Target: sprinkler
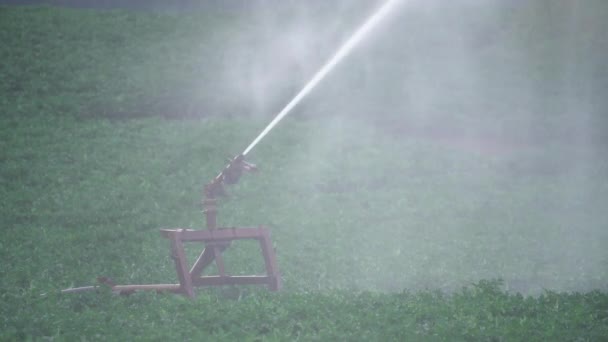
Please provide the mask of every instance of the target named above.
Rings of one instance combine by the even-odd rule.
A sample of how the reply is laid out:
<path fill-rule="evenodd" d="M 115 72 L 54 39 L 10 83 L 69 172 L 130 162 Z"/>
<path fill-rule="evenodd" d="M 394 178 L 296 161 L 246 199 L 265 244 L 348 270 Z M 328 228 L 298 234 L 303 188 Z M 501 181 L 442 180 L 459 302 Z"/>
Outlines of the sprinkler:
<path fill-rule="evenodd" d="M 180 283 L 174 285 L 173 291 L 184 294 L 189 297 L 194 297 L 194 286 L 250 285 L 266 285 L 270 290 L 277 291 L 282 287 L 274 250 L 271 243 L 269 230 L 262 226 L 250 228 L 246 227 L 217 227 L 217 198 L 226 195 L 225 185 L 236 184 L 244 172 L 252 172 L 257 171 L 257 167 L 253 164 L 246 162 L 243 155 L 238 155 L 229 161 L 222 171 L 204 187 L 203 211 L 206 218 L 207 230 L 173 229 L 160 229 L 163 237 L 170 239 L 172 253 L 178 277 Z M 233 240 L 255 240 L 259 242 L 266 269 L 266 275 L 231 276 L 226 273 L 222 254 L 231 244 Z M 189 270 L 183 246 L 184 242 L 201 242 L 206 246 Z M 203 271 L 215 261 L 219 275 L 208 276 L 202 276 Z"/>
<path fill-rule="evenodd" d="M 242 153 L 228 160 L 223 170 L 204 187 L 202 203 L 207 229 L 199 230 L 180 228 L 161 229 L 161 235 L 170 240 L 172 258 L 174 262 L 179 283 L 175 284 L 115 285 L 109 278 L 101 277 L 97 279 L 100 283 L 111 287 L 113 293 L 126 294 L 141 290 L 166 291 L 182 294 L 191 298 L 195 297 L 194 288 L 201 286 L 244 285 L 266 285 L 271 292 L 281 289 L 281 279 L 270 237 L 270 231 L 265 227 L 218 227 L 217 222 L 217 198 L 227 195 L 225 186 L 237 183 L 244 173 L 258 171 L 255 165 L 245 161 L 245 157 L 297 104 L 317 86 L 333 68 L 349 54 L 352 50 L 401 0 L 388 0 L 371 16 L 366 21 L 338 50 L 322 67 L 293 99 L 288 103 Z M 255 240 L 259 242 L 265 265 L 266 273 L 262 275 L 234 276 L 227 274 L 222 254 L 231 244 L 233 240 Z M 203 244 L 204 248 L 190 268 L 184 250 L 184 242 L 198 242 Z M 62 290 L 62 293 L 68 293 L 95 290 L 100 286 L 86 286 Z M 218 275 L 203 275 L 203 271 L 214 262 L 217 267 Z"/>
<path fill-rule="evenodd" d="M 170 240 L 171 252 L 171 257 L 174 261 L 179 284 L 115 285 L 111 279 L 104 277 L 99 277 L 98 282 L 111 288 L 114 293 L 127 294 L 142 290 L 167 291 L 182 294 L 191 298 L 195 298 L 194 287 L 203 286 L 244 285 L 265 285 L 272 291 L 278 291 L 281 286 L 281 280 L 277 265 L 275 253 L 271 243 L 269 230 L 263 226 L 253 227 L 218 227 L 217 222 L 217 201 L 218 197 L 226 196 L 225 185 L 236 184 L 244 172 L 254 172 L 258 170 L 255 165 L 245 161 L 243 155 L 239 155 L 229 160 L 223 170 L 204 187 L 202 204 L 207 226 L 207 230 L 196 230 L 180 228 L 161 229 L 161 235 Z M 227 273 L 222 254 L 231 244 L 235 240 L 255 240 L 259 242 L 267 274 L 262 275 L 232 276 Z M 189 269 L 184 247 L 184 242 L 197 242 L 201 243 L 205 246 L 193 265 Z M 62 290 L 62 293 L 78 292 L 95 290 L 100 286 L 87 286 Z M 214 262 L 217 267 L 218 275 L 203 275 L 203 271 Z"/>

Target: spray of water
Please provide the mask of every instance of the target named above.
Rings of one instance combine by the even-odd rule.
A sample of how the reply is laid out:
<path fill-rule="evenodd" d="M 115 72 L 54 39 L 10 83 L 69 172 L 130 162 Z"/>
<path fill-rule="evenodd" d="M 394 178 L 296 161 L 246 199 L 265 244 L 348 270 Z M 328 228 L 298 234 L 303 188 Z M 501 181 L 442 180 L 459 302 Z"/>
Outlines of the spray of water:
<path fill-rule="evenodd" d="M 278 114 L 268 125 L 252 142 L 244 151 L 242 154 L 247 155 L 274 127 L 307 95 L 315 88 L 320 81 L 324 79 L 327 74 L 342 60 L 349 54 L 352 50 L 377 24 L 385 18 L 387 14 L 391 12 L 401 0 L 388 0 L 371 16 L 367 20 L 339 49 L 331 58 L 313 77 L 304 87 Z"/>

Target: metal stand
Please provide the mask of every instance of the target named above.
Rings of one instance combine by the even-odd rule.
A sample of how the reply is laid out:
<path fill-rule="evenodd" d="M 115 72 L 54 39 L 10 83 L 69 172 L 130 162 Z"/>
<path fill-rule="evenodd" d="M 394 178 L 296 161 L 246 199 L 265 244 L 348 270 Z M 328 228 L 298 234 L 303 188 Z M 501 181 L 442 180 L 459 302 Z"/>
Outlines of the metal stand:
<path fill-rule="evenodd" d="M 269 230 L 263 227 L 255 228 L 223 228 L 211 230 L 163 229 L 160 233 L 171 241 L 172 256 L 174 260 L 180 287 L 175 290 L 189 297 L 194 297 L 193 287 L 198 286 L 247 285 L 267 285 L 270 290 L 275 291 L 279 290 L 281 286 L 280 278 L 273 248 L 271 244 Z M 259 241 L 266 269 L 266 275 L 231 276 L 226 273 L 222 252 L 229 247 L 232 240 L 252 239 Z M 183 247 L 183 242 L 203 242 L 206 246 L 189 271 Z M 219 275 L 202 276 L 203 270 L 215 261 Z"/>
<path fill-rule="evenodd" d="M 245 162 L 242 154 L 231 160 L 221 173 L 205 186 L 204 192 L 203 209 L 206 219 L 207 230 L 196 230 L 179 228 L 169 229 L 161 229 L 161 235 L 170 240 L 171 254 L 175 264 L 179 284 L 120 285 L 115 285 L 106 278 L 99 278 L 100 282 L 110 286 L 113 292 L 121 294 L 129 294 L 135 291 L 142 290 L 167 291 L 182 294 L 190 298 L 195 298 L 194 287 L 203 286 L 244 285 L 266 285 L 270 291 L 278 291 L 281 287 L 281 280 L 273 247 L 270 238 L 270 231 L 264 227 L 231 227 L 227 228 L 217 227 L 217 197 L 225 195 L 224 184 L 233 184 L 237 182 L 244 171 L 257 171 L 255 165 Z M 266 270 L 266 275 L 234 276 L 227 274 L 222 254 L 231 244 L 235 240 L 244 240 L 246 239 L 255 240 L 259 242 Z M 200 242 L 204 243 L 204 248 L 190 269 L 184 249 L 184 242 Z M 61 290 L 65 293 L 86 291 L 98 289 L 99 285 Z M 215 261 L 218 271 L 218 275 L 202 275 L 204 270 Z"/>

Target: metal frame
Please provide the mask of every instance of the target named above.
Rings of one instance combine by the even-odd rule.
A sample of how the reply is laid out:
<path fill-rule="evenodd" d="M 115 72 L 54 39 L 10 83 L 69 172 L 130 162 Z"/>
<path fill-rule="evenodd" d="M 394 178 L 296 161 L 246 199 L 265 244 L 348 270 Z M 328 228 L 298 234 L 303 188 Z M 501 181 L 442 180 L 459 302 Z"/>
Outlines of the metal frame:
<path fill-rule="evenodd" d="M 195 298 L 194 288 L 201 286 L 244 285 L 266 285 L 270 291 L 278 291 L 282 286 L 274 249 L 271 242 L 269 229 L 262 226 L 256 227 L 238 227 L 222 228 L 217 226 L 217 197 L 225 195 L 224 185 L 236 183 L 244 171 L 257 171 L 255 165 L 245 162 L 243 154 L 229 160 L 229 164 L 204 188 L 203 211 L 205 215 L 207 230 L 196 230 L 180 228 L 166 229 L 161 229 L 161 235 L 170 240 L 171 252 L 179 282 L 178 284 L 119 285 L 115 285 L 109 279 L 102 277 L 98 278 L 100 283 L 110 286 L 113 292 L 121 294 L 128 294 L 142 290 L 165 291 L 182 294 L 190 298 Z M 227 274 L 222 254 L 235 240 L 248 240 L 246 239 L 259 241 L 266 270 L 266 275 L 234 276 Z M 184 246 L 184 242 L 201 242 L 205 247 L 189 270 Z M 80 292 L 94 290 L 100 286 L 87 286 L 62 290 L 62 293 Z M 215 261 L 219 275 L 203 275 L 203 271 Z"/>
<path fill-rule="evenodd" d="M 161 230 L 161 235 L 171 240 L 171 249 L 179 281 L 179 286 L 175 291 L 194 298 L 194 287 L 201 286 L 246 285 L 266 285 L 270 291 L 280 290 L 281 284 L 279 272 L 271 242 L 269 230 L 263 227 L 256 228 L 223 228 L 211 230 L 167 229 Z M 226 274 L 222 252 L 226 250 L 234 240 L 243 240 L 250 239 L 257 240 L 260 244 L 266 270 L 266 275 L 233 276 Z M 205 247 L 189 271 L 184 249 L 184 242 L 203 242 Z M 203 270 L 215 261 L 219 275 L 202 276 Z"/>

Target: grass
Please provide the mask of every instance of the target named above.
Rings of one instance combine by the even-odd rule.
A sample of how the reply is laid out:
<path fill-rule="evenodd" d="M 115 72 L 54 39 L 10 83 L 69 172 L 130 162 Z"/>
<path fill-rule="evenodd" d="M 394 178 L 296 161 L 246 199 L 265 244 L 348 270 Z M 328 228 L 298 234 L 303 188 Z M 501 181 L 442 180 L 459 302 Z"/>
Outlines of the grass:
<path fill-rule="evenodd" d="M 95 116 L 115 117 L 157 115 L 168 115 L 169 109 L 184 117 L 194 107 L 213 104 L 213 98 L 205 98 L 196 81 L 214 82 L 206 79 L 210 71 L 221 67 L 221 56 L 213 52 L 232 30 L 237 30 L 234 18 L 219 14 L 204 16 L 179 16 L 119 11 L 101 12 L 40 7 L 19 8 L 2 8 L 2 40 L 7 48 L 2 50 L 2 71 L 10 81 L 2 84 L 1 92 L 11 95 L 4 98 L 4 108 L 11 108 L 11 115 L 32 115 L 38 113 L 45 115 L 52 113 L 75 115 L 82 117 Z M 193 57 L 186 59 L 180 58 L 174 51 Z"/>
<path fill-rule="evenodd" d="M 33 337 L 54 336 L 60 339 L 70 340 L 86 338 L 96 340 L 112 339 L 159 340 L 205 339 L 224 340 L 353 340 L 357 341 L 382 340 L 602 340 L 607 330 L 601 323 L 605 318 L 605 296 L 599 293 L 591 293 L 586 295 L 549 293 L 537 298 L 507 295 L 497 290 L 494 284 L 482 283 L 449 298 L 439 293 L 401 294 L 354 293 L 350 292 L 302 293 L 283 293 L 272 295 L 261 293 L 236 301 L 204 293 L 194 301 L 187 301 L 175 296 L 145 294 L 124 298 L 113 297 L 106 293 L 65 298 L 30 299 L 27 303 L 34 312 L 24 310 L 9 319 L 19 321 L 3 331 L 5 339 L 26 339 L 25 331 Z"/>
<path fill-rule="evenodd" d="M 594 207 L 582 199 L 567 201 L 555 177 L 533 176 L 503 184 L 513 176 L 500 174 L 503 164 L 466 153 L 456 153 L 423 141 L 406 141 L 395 144 L 391 138 L 379 136 L 375 130 L 349 121 L 349 132 L 357 131 L 361 141 L 334 141 L 335 149 L 327 146 L 323 158 L 314 157 L 320 148 L 300 142 L 325 140 L 321 121 L 287 122 L 272 136 L 273 144 L 261 144 L 251 160 L 260 161 L 261 173 L 247 177 L 229 190 L 232 196 L 221 203 L 220 220 L 225 225 L 269 224 L 286 288 L 279 295 L 249 288 L 198 291 L 199 297 L 193 303 L 171 295 L 137 294 L 127 298 L 110 297 L 109 293 L 40 297 L 40 293 L 55 293 L 56 289 L 95 283 L 96 276 L 109 276 L 121 284 L 171 282 L 175 280 L 167 243 L 157 232 L 160 227 L 201 227 L 199 187 L 223 164 L 223 158 L 244 144 L 239 140 L 257 130 L 256 123 L 218 119 L 175 121 L 141 119 L 124 121 L 55 119 L 21 119 L 2 122 L 10 149 L 4 149 L 2 169 L 3 264 L 1 281 L 5 339 L 52 336 L 68 340 L 81 336 L 93 339 L 182 339 L 185 333 L 202 338 L 321 339 L 400 339 L 409 337 L 493 339 L 525 337 L 538 340 L 578 336 L 593 340 L 606 333 L 606 293 L 573 294 L 542 291 L 542 286 L 559 291 L 603 288 L 608 275 L 602 266 L 605 217 L 601 215 L 601 202 Z M 256 246 L 237 243 L 225 256 L 233 274 L 259 271 L 261 260 Z M 584 218 L 563 214 L 569 205 L 587 211 L 587 224 L 575 226 L 591 235 L 564 240 L 560 237 L 573 227 L 566 222 L 551 224 L 550 211 L 575 222 Z M 549 191 L 542 214 L 534 207 L 539 191 Z M 431 171 L 448 165 L 453 169 L 447 178 Z M 606 188 L 594 191 L 599 201 L 604 199 Z M 483 282 L 493 278 L 504 278 L 504 283 Z M 536 297 L 522 297 L 516 290 Z"/>
<path fill-rule="evenodd" d="M 190 104 L 205 105 L 208 99 L 183 95 L 192 74 L 201 79 L 213 66 L 192 71 L 196 60 L 176 61 L 184 53 L 203 47 L 192 42 L 222 43 L 216 35 L 230 37 L 232 17 L 202 23 L 195 17 L 37 8 L 1 9 L 2 40 L 13 49 L 1 48 L 3 85 L 0 127 L 0 210 L 3 232 L 0 241 L 0 340 L 370 340 L 601 340 L 608 335 L 607 256 L 605 251 L 608 192 L 606 160 L 585 158 L 557 143 L 522 148 L 514 152 L 490 153 L 427 137 L 389 133 L 377 118 L 343 115 L 288 119 L 253 151 L 250 160 L 259 164 L 261 173 L 244 177 L 221 202 L 220 221 L 224 226 L 262 224 L 270 226 L 285 287 L 279 294 L 251 287 L 198 290 L 195 301 L 168 294 L 140 293 L 127 297 L 112 296 L 107 288 L 99 292 L 59 296 L 57 289 L 92 284 L 98 276 L 110 276 L 119 284 L 175 282 L 167 243 L 157 231 L 163 227 L 201 227 L 200 187 L 219 171 L 226 158 L 243 149 L 267 122 L 266 118 L 219 116 L 171 120 L 162 117 L 165 112 L 179 111 L 183 101 L 168 100 L 170 92 L 187 97 Z M 262 265 L 256 245 L 236 243 L 226 254 L 226 262 L 233 274 L 257 272 Z M 215 32 L 206 41 L 199 31 Z M 160 54 L 142 63 L 141 57 Z M 216 54 L 209 53 L 210 60 L 220 61 Z"/>

